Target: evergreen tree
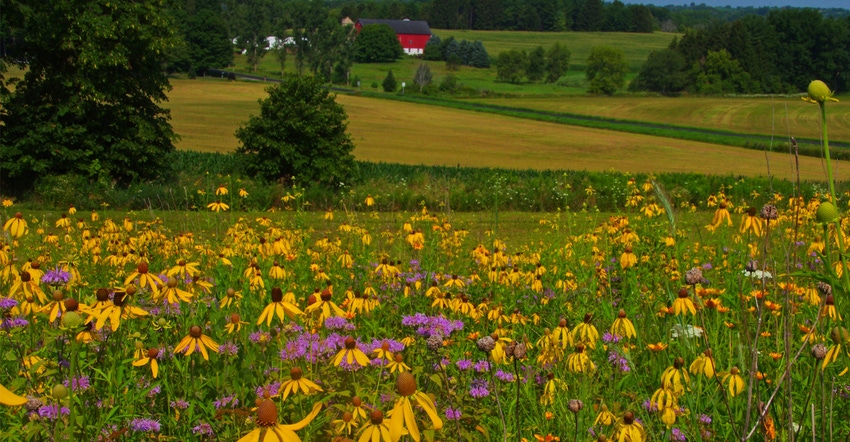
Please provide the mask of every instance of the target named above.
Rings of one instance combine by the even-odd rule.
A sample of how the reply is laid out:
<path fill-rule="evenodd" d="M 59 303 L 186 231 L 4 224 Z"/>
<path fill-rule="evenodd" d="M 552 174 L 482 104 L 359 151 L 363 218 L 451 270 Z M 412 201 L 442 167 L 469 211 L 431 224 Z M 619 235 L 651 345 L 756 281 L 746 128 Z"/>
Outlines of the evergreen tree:
<path fill-rule="evenodd" d="M 473 67 L 480 68 L 489 68 L 491 65 L 491 61 L 489 56 L 481 41 L 476 41 L 472 46 L 472 53 L 469 65 Z"/>
<path fill-rule="evenodd" d="M 422 58 L 426 60 L 440 61 L 444 60 L 443 55 L 441 51 L 442 43 L 441 38 L 434 34 L 429 39 L 424 49 Z"/>
<path fill-rule="evenodd" d="M 382 83 L 383 90 L 386 92 L 395 92 L 398 86 L 397 81 L 394 76 L 392 70 L 389 70 L 387 75 Z"/>

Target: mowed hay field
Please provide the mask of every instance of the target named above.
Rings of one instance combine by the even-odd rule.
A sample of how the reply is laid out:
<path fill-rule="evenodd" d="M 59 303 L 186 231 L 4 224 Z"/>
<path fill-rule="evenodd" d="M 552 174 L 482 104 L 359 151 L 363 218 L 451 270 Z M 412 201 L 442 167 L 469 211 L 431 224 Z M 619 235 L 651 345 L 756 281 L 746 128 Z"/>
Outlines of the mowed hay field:
<path fill-rule="evenodd" d="M 774 134 L 780 139 L 787 138 L 789 134 L 798 138 L 820 139 L 820 119 L 818 106 L 802 101 L 799 96 L 785 96 L 752 98 L 676 97 L 622 97 L 572 96 L 557 98 L 476 99 L 471 101 L 497 105 L 605 117 L 618 119 L 651 122 L 768 135 Z M 843 101 L 827 103 L 828 133 L 831 141 L 850 142 L 850 106 Z"/>
<path fill-rule="evenodd" d="M 612 170 L 628 172 L 692 172 L 710 174 L 766 175 L 767 169 L 764 152 L 657 137 L 575 127 L 425 105 L 338 94 L 337 99 L 345 107 L 350 119 L 349 129 L 356 145 L 354 153 L 358 160 L 410 164 L 537 169 Z M 265 96 L 265 84 L 214 80 L 172 80 L 173 90 L 169 93 L 174 130 L 183 137 L 177 146 L 181 149 L 226 152 L 233 151 L 238 144 L 232 132 L 252 114 L 259 113 L 258 99 Z M 780 178 L 793 178 L 791 157 L 784 154 L 769 154 L 771 173 Z M 800 160 L 801 178 L 816 180 L 826 179 L 820 159 L 803 157 Z M 850 164 L 837 162 L 837 179 L 850 179 Z"/>

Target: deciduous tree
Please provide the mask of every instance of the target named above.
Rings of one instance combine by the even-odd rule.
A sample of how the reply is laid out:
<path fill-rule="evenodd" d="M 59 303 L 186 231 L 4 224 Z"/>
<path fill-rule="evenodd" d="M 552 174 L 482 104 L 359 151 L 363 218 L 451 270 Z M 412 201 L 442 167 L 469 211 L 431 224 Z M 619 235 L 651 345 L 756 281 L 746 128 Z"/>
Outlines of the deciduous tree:
<path fill-rule="evenodd" d="M 240 143 L 237 153 L 245 156 L 246 173 L 270 181 L 295 178 L 301 182 L 317 183 L 329 187 L 335 187 L 351 181 L 356 174 L 356 166 L 352 152 L 354 145 L 347 131 L 347 116 L 343 106 L 335 102 L 335 98 L 315 77 L 288 75 L 278 84 L 267 88 L 268 98 L 260 100 L 260 116 L 253 116 L 236 131 L 236 136 Z"/>
<path fill-rule="evenodd" d="M 163 65 L 169 50 L 175 43 L 173 19 L 164 10 L 164 2 L 160 0 L 139 0 L 132 2 L 108 0 L 69 0 L 46 5 L 36 0 L 21 0 L 4 7 L 4 14 L 24 40 L 19 58 L 27 62 L 25 73 L 12 92 L 4 86 L 0 98 L 3 135 L 0 139 L 0 162 L 4 185 L 12 183 L 21 190 L 29 187 L 37 177 L 49 174 L 76 174 L 95 180 L 125 184 L 133 181 L 156 178 L 167 169 L 168 153 L 174 150 L 175 135 L 169 123 L 169 111 L 160 106 L 170 86 Z"/>
<path fill-rule="evenodd" d="M 355 61 L 363 63 L 380 62 L 386 62 L 393 61 L 401 57 L 405 53 L 394 30 L 387 25 L 383 24 L 371 24 L 363 27 L 355 40 L 354 51 L 354 57 Z"/>
<path fill-rule="evenodd" d="M 587 60 L 586 77 L 588 84 L 588 92 L 613 95 L 616 90 L 623 87 L 628 69 L 628 64 L 621 50 L 605 46 L 593 47 Z"/>

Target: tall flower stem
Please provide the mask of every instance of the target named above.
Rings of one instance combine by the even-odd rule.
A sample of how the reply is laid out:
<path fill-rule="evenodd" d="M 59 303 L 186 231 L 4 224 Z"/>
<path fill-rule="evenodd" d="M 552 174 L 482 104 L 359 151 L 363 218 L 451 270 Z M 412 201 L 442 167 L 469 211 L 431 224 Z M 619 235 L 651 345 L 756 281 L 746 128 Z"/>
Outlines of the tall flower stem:
<path fill-rule="evenodd" d="M 818 103 L 821 115 L 821 128 L 823 141 L 824 157 L 826 165 L 828 182 L 831 200 L 833 204 L 837 204 L 837 197 L 835 191 L 833 172 L 831 161 L 826 120 L 826 116 L 825 101 L 819 101 Z M 842 267 L 842 276 L 845 287 L 850 288 L 850 275 L 846 269 L 844 255 L 845 251 L 843 233 L 841 226 L 841 219 L 840 217 L 834 221 L 835 225 L 839 249 L 838 255 L 839 263 Z"/>

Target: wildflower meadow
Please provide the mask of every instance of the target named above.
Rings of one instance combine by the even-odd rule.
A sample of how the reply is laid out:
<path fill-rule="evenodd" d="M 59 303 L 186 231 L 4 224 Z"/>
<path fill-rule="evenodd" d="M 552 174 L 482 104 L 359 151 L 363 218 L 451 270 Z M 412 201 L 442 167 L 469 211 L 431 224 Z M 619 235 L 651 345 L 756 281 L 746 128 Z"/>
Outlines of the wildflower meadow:
<path fill-rule="evenodd" d="M 843 214 L 849 194 L 835 195 L 826 147 L 829 189 L 810 197 L 769 191 L 733 196 L 720 186 L 704 201 L 707 211 L 675 211 L 652 181 L 625 183 L 626 205 L 616 213 L 570 210 L 526 215 L 535 234 L 472 222 L 444 208 L 422 207 L 414 212 L 378 213 L 372 195 L 356 206 L 314 212 L 302 195 L 287 195 L 282 211 L 250 213 L 233 210 L 222 195 L 252 196 L 224 186 L 194 222 L 149 212 L 19 210 L 10 199 L 2 203 L 3 235 L 0 253 L 0 433 L 2 440 L 85 441 L 131 440 L 220 441 L 615 441 L 844 440 L 850 436 L 850 384 L 848 376 L 850 333 L 843 325 L 850 281 L 845 242 L 850 226 Z M 830 90 L 813 83 L 808 95 L 824 113 Z"/>

